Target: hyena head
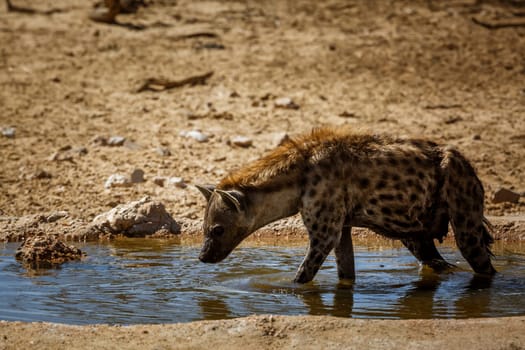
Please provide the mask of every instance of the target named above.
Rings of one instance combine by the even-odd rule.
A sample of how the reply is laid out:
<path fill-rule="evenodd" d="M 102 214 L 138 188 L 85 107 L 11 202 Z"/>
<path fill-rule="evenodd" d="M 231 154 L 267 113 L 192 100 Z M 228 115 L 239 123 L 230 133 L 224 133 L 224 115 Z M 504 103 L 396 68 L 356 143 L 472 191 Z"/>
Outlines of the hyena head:
<path fill-rule="evenodd" d="M 250 234 L 246 213 L 245 199 L 242 192 L 233 190 L 228 191 L 216 189 L 210 186 L 196 186 L 205 197 L 207 202 L 203 226 L 204 236 L 204 243 L 199 256 L 199 260 L 206 263 L 216 263 L 221 261 L 226 258 L 233 249 L 245 238 Z"/>

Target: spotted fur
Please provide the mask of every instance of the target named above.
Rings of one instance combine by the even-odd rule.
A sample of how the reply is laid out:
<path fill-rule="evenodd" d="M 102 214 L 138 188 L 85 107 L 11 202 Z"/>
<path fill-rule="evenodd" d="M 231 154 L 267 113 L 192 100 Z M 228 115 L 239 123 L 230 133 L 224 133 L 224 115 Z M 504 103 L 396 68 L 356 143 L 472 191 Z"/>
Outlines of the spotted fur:
<path fill-rule="evenodd" d="M 475 272 L 490 275 L 496 273 L 491 263 L 489 247 L 492 241 L 483 212 L 484 189 L 470 163 L 455 149 L 426 140 L 393 138 L 388 136 L 318 128 L 311 133 L 290 140 L 260 159 L 228 175 L 215 187 L 198 187 L 208 200 L 203 227 L 206 238 L 199 258 L 205 262 L 217 262 L 225 258 L 241 241 L 258 228 L 270 222 L 300 212 L 309 235 L 309 248 L 294 281 L 302 283 L 312 280 L 329 253 L 335 251 L 338 273 L 341 279 L 355 278 L 351 231 L 351 227 L 366 227 L 384 236 L 401 240 L 418 260 L 438 271 L 449 267 L 436 248 L 434 238 L 441 242 L 448 232 L 449 221 L 452 225 L 458 247 Z"/>

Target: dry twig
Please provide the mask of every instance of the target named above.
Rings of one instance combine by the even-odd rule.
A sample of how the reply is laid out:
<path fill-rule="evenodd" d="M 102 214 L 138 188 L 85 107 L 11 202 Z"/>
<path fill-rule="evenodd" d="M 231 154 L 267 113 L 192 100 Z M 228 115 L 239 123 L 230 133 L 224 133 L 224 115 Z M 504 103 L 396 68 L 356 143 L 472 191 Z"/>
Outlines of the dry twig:
<path fill-rule="evenodd" d="M 451 105 L 445 104 L 438 104 L 436 105 L 427 105 L 423 107 L 426 109 L 449 109 L 460 108 L 463 106 L 460 104 L 449 104 Z"/>
<path fill-rule="evenodd" d="M 177 41 L 188 39 L 199 38 L 216 38 L 219 36 L 215 33 L 211 32 L 198 32 L 194 33 L 184 34 L 174 36 L 173 35 L 172 40 Z"/>
<path fill-rule="evenodd" d="M 147 79 L 143 85 L 136 92 L 151 91 L 157 92 L 180 87 L 187 85 L 193 86 L 205 84 L 206 82 L 215 72 L 211 71 L 200 75 L 193 76 L 180 80 L 174 81 L 170 81 L 165 79 L 151 78 Z"/>
<path fill-rule="evenodd" d="M 51 15 L 57 13 L 63 12 L 65 10 L 60 9 L 56 9 L 44 10 L 44 11 L 31 8 L 23 7 L 15 5 L 12 4 L 10 0 L 6 0 L 7 7 L 7 11 L 10 12 L 15 12 L 27 14 Z"/>
<path fill-rule="evenodd" d="M 525 27 L 525 21 L 495 21 L 493 22 L 481 20 L 475 17 L 472 17 L 472 21 L 476 24 L 488 29 L 493 30 L 505 28 L 520 27 Z"/>

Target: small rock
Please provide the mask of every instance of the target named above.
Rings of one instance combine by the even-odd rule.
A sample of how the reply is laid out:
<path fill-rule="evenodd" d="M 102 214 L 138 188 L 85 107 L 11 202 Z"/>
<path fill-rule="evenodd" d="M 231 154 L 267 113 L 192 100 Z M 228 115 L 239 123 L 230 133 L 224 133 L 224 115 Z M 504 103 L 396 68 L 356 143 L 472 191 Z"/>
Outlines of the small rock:
<path fill-rule="evenodd" d="M 443 122 L 446 124 L 454 124 L 463 120 L 464 119 L 458 116 L 452 116 L 450 117 Z"/>
<path fill-rule="evenodd" d="M 207 142 L 209 139 L 209 137 L 201 132 L 197 130 L 193 130 L 191 131 L 183 131 L 179 134 L 182 136 L 187 138 L 191 138 L 197 141 L 198 142 Z"/>
<path fill-rule="evenodd" d="M 290 140 L 290 138 L 288 134 L 284 132 L 279 132 L 272 135 L 272 145 L 274 145 L 274 147 L 283 145 L 285 143 L 289 140 Z"/>
<path fill-rule="evenodd" d="M 113 136 L 109 138 L 107 144 L 110 146 L 122 146 L 126 140 L 126 138 L 121 136 Z"/>
<path fill-rule="evenodd" d="M 481 140 L 481 136 L 478 134 L 476 134 L 472 136 L 472 139 L 475 140 Z"/>
<path fill-rule="evenodd" d="M 171 156 L 172 153 L 171 152 L 168 148 L 164 147 L 157 147 L 155 150 L 156 153 L 162 156 Z"/>
<path fill-rule="evenodd" d="M 104 187 L 107 189 L 115 187 L 128 187 L 132 184 L 129 178 L 123 175 L 119 174 L 112 174 L 106 181 Z"/>
<path fill-rule="evenodd" d="M 12 127 L 5 127 L 1 129 L 1 131 L 2 135 L 8 138 L 14 138 L 16 133 L 16 129 Z"/>
<path fill-rule="evenodd" d="M 80 260 L 85 254 L 79 249 L 73 246 L 69 246 L 55 237 L 51 236 L 34 236 L 25 240 L 23 244 L 17 249 L 15 257 L 25 265 L 31 268 L 53 268 L 65 262 L 76 260 Z"/>
<path fill-rule="evenodd" d="M 231 139 L 231 144 L 233 144 L 233 145 L 245 148 L 250 147 L 253 143 L 252 139 L 248 137 L 244 136 L 236 136 Z"/>
<path fill-rule="evenodd" d="M 519 202 L 520 194 L 505 188 L 500 188 L 495 192 L 493 197 L 492 200 L 493 203 L 502 203 L 504 202 L 517 203 Z"/>
<path fill-rule="evenodd" d="M 78 147 L 74 148 L 70 146 L 64 146 L 50 156 L 49 160 L 54 161 L 73 161 L 73 158 L 87 154 L 87 148 L 83 147 Z"/>
<path fill-rule="evenodd" d="M 72 151 L 72 152 L 78 155 L 86 155 L 88 152 L 87 148 L 82 146 L 71 149 L 73 150 Z"/>
<path fill-rule="evenodd" d="M 92 144 L 99 146 L 106 146 L 108 143 L 108 139 L 105 137 L 100 135 L 96 135 L 91 141 Z"/>
<path fill-rule="evenodd" d="M 67 211 L 58 211 L 50 214 L 46 217 L 46 222 L 50 223 L 55 222 L 63 218 L 65 218 L 69 215 Z"/>
<path fill-rule="evenodd" d="M 170 185 L 180 188 L 186 188 L 187 186 L 183 178 L 179 177 L 171 177 L 167 179 L 167 184 Z"/>
<path fill-rule="evenodd" d="M 358 117 L 356 113 L 347 111 L 344 111 L 339 114 L 339 117 L 346 118 L 358 118 Z"/>
<path fill-rule="evenodd" d="M 53 153 L 49 158 L 50 161 L 69 161 L 73 160 L 73 156 L 67 153 L 57 151 Z"/>
<path fill-rule="evenodd" d="M 166 177 L 157 176 L 153 178 L 153 183 L 154 183 L 159 186 L 164 187 L 166 181 Z"/>
<path fill-rule="evenodd" d="M 144 182 L 144 171 L 141 169 L 136 169 L 132 172 L 131 177 L 131 183 L 139 183 Z"/>
<path fill-rule="evenodd" d="M 275 107 L 280 108 L 291 109 L 296 110 L 300 108 L 300 106 L 294 102 L 291 98 L 286 97 L 282 97 L 275 100 L 274 103 Z"/>
<path fill-rule="evenodd" d="M 97 8 L 93 9 L 89 15 L 90 19 L 96 22 L 109 23 L 111 24 L 115 22 L 115 18 L 118 13 L 119 12 L 113 11 L 105 7 L 95 7 Z"/>
<path fill-rule="evenodd" d="M 208 43 L 202 43 L 195 45 L 195 49 L 209 49 L 224 50 L 225 48 L 225 46 L 223 44 L 215 42 L 212 42 Z"/>
<path fill-rule="evenodd" d="M 29 179 L 50 179 L 53 177 L 52 174 L 44 170 L 37 170 L 37 171 L 29 176 Z"/>

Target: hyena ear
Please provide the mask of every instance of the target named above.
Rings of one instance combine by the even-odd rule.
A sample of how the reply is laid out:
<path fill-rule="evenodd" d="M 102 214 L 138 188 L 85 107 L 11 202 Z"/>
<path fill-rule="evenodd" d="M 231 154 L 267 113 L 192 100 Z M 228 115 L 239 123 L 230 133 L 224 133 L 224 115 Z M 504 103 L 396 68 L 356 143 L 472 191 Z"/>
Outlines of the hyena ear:
<path fill-rule="evenodd" d="M 216 189 L 215 192 L 219 194 L 226 204 L 232 208 L 236 209 L 239 213 L 243 210 L 244 196 L 241 192 L 237 191 L 228 191 L 220 190 Z"/>
<path fill-rule="evenodd" d="M 209 201 L 211 196 L 213 193 L 215 189 L 215 186 L 211 185 L 195 185 L 196 188 L 203 194 L 207 201 Z"/>

